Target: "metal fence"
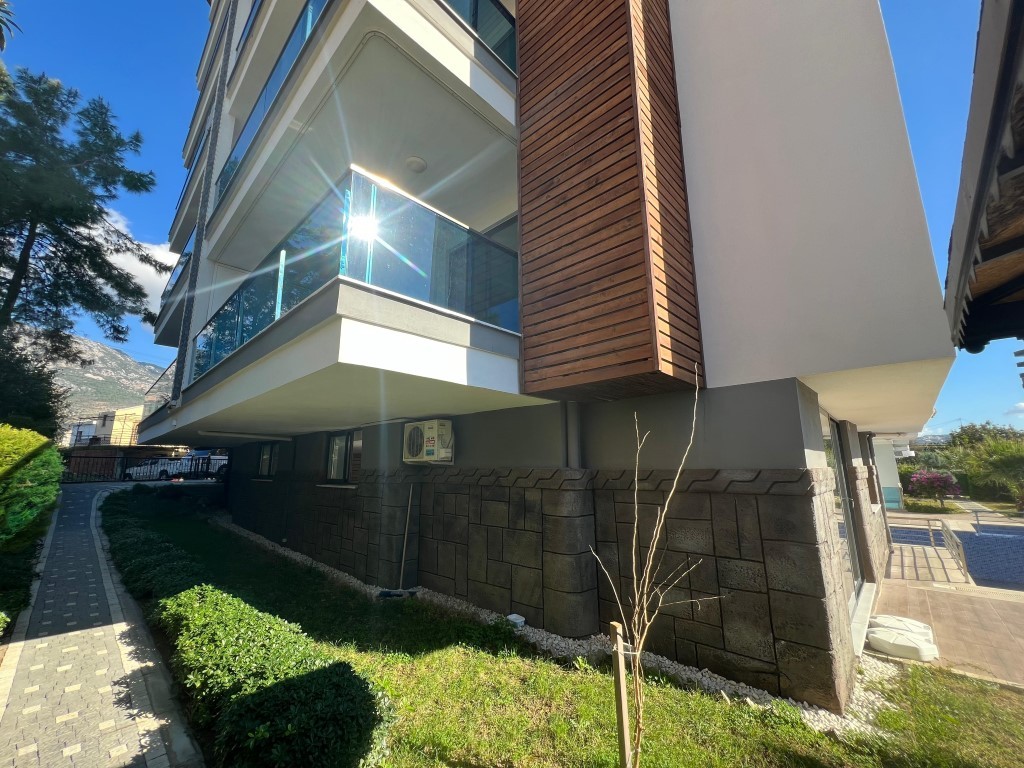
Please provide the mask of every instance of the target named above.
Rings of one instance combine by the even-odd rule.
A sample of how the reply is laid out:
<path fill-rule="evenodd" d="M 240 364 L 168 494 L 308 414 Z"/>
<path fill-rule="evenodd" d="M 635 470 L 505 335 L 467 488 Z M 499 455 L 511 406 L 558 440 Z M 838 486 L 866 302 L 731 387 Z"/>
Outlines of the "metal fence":
<path fill-rule="evenodd" d="M 180 479 L 197 480 L 206 479 L 222 481 L 227 474 L 227 457 L 212 455 L 180 458 L 107 456 L 73 456 L 65 457 L 65 466 L 62 478 L 63 483 L 134 481 L 166 481 Z"/>
<path fill-rule="evenodd" d="M 945 544 L 964 574 L 968 575 L 967 561 L 963 545 L 960 539 L 954 532 L 946 521 L 941 521 L 942 532 Z"/>

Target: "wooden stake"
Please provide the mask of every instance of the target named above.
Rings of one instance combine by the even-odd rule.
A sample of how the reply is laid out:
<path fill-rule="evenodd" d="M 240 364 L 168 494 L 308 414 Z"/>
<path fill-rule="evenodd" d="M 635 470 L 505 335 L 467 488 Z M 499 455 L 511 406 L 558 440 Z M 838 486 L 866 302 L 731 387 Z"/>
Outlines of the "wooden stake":
<path fill-rule="evenodd" d="M 613 661 L 620 761 L 620 768 L 632 768 L 632 753 L 629 724 L 626 681 L 626 665 L 622 627 L 618 622 L 610 622 L 610 635 L 613 646 Z"/>

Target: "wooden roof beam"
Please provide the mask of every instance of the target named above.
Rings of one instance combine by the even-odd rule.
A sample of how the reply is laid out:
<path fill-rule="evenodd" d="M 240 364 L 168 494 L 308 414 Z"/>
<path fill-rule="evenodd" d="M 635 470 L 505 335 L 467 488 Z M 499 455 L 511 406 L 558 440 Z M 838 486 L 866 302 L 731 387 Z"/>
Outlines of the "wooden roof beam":
<path fill-rule="evenodd" d="M 1016 293 L 1024 289 L 1024 274 L 1022 274 L 996 287 L 975 299 L 972 304 L 976 307 L 990 306 L 1010 297 Z M 1024 323 L 1024 317 L 1022 317 L 1022 323 Z"/>
<path fill-rule="evenodd" d="M 962 342 L 962 347 L 972 353 L 981 352 L 990 340 L 1024 336 L 1024 300 L 1011 303 L 980 306 L 975 305 Z"/>
<path fill-rule="evenodd" d="M 1024 235 L 984 248 L 980 251 L 981 255 L 980 262 L 983 263 L 999 258 L 1019 252 L 1024 251 Z"/>

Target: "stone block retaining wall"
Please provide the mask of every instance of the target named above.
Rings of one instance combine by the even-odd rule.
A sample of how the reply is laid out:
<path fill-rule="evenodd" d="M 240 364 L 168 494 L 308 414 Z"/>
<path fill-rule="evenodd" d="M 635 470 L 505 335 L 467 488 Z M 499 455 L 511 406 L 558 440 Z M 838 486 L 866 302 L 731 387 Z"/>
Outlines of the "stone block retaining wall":
<path fill-rule="evenodd" d="M 234 460 L 230 503 L 235 523 L 381 587 L 397 587 L 410 486 L 413 490 L 403 587 L 421 585 L 504 614 L 519 613 L 531 624 L 570 638 L 602 632 L 618 614 L 610 584 L 599 569 L 591 547 L 617 581 L 621 596 L 630 595 L 633 504 L 633 472 L 538 469 L 467 470 L 451 467 L 412 467 L 389 473 L 365 473 L 354 488 L 321 487 L 298 472 L 280 472 L 268 483 L 240 476 Z M 684 472 L 670 507 L 662 554 L 665 568 L 693 566 L 658 621 L 648 646 L 652 651 L 780 694 L 841 710 L 850 691 L 855 662 L 842 579 L 831 472 L 798 470 L 694 470 Z M 637 498 L 642 539 L 670 488 L 674 472 L 642 471 Z"/>
<path fill-rule="evenodd" d="M 583 637 L 598 633 L 597 564 L 590 550 L 595 543 L 592 482 L 592 473 L 579 470 L 460 470 L 434 467 L 425 469 L 421 475 L 420 584 L 439 592 L 465 598 L 475 604 L 503 614 L 520 613 L 532 625 L 568 637 Z"/>
<path fill-rule="evenodd" d="M 860 530 L 856 531 L 858 547 L 864 555 L 865 571 L 864 575 L 867 581 L 880 584 L 884 576 L 890 553 L 884 509 L 883 505 L 875 501 L 871 490 L 876 486 L 873 474 L 874 467 L 861 465 L 848 465 L 846 469 L 849 477 L 855 508 L 855 514 Z"/>
<path fill-rule="evenodd" d="M 839 569 L 838 532 L 830 514 L 832 499 L 831 473 L 821 470 L 685 471 L 668 508 L 662 570 L 691 569 L 656 622 L 649 643 L 652 651 L 783 695 L 841 709 L 855 673 L 849 622 Z M 620 599 L 626 600 L 632 589 L 631 547 L 634 516 L 632 473 L 599 472 L 594 480 L 598 550 L 608 571 L 618 574 Z M 672 484 L 673 473 L 644 472 L 637 495 L 641 541 L 650 539 L 650 527 Z M 610 584 L 602 579 L 600 611 L 603 630 L 618 611 Z"/>

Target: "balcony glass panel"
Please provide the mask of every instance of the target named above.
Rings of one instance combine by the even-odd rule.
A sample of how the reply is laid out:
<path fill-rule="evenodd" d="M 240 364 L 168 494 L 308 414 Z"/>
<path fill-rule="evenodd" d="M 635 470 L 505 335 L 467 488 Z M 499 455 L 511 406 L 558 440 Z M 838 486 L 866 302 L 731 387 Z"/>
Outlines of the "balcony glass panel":
<path fill-rule="evenodd" d="M 204 131 L 201 141 L 193 157 L 191 165 L 190 165 L 176 205 L 176 210 L 180 209 L 186 193 L 189 189 L 197 168 L 200 166 L 201 160 L 210 131 L 208 126 Z"/>
<path fill-rule="evenodd" d="M 449 6 L 476 31 L 480 38 L 511 70 L 516 71 L 516 18 L 497 0 L 449 0 Z"/>
<path fill-rule="evenodd" d="M 307 0 L 278 59 L 256 101 L 225 163 L 217 180 L 217 195 L 218 199 L 222 196 L 233 178 L 234 174 L 253 141 L 258 130 L 310 35 L 319 20 L 327 0 Z"/>
<path fill-rule="evenodd" d="M 311 215 L 291 233 L 281 246 L 286 253 L 282 293 L 282 312 L 287 312 L 329 281 L 339 273 L 339 266 L 343 231 L 344 209 L 343 202 L 332 194 L 317 206 Z"/>
<path fill-rule="evenodd" d="M 194 227 L 192 232 L 169 277 L 161 296 L 161 308 L 173 291 L 177 283 L 186 270 L 194 250 L 195 246 L 196 229 Z"/>
<path fill-rule="evenodd" d="M 158 410 L 171 399 L 173 382 L 176 368 L 176 361 L 173 361 L 157 379 L 146 393 L 144 397 L 143 412 L 143 418 L 147 417 Z"/>
<path fill-rule="evenodd" d="M 240 36 L 239 41 L 236 46 L 236 50 L 241 50 L 248 38 L 262 5 L 262 0 L 253 0 L 250 10 Z"/>
<path fill-rule="evenodd" d="M 340 276 L 446 309 L 516 332 L 519 328 L 518 256 L 515 252 L 433 210 L 387 184 L 352 170 L 272 252 L 213 316 L 194 340 L 193 381 L 322 287 Z"/>
<path fill-rule="evenodd" d="M 273 256 L 264 262 L 240 289 L 240 321 L 239 344 L 244 344 L 272 323 L 276 317 L 279 266 L 277 257 Z"/>

